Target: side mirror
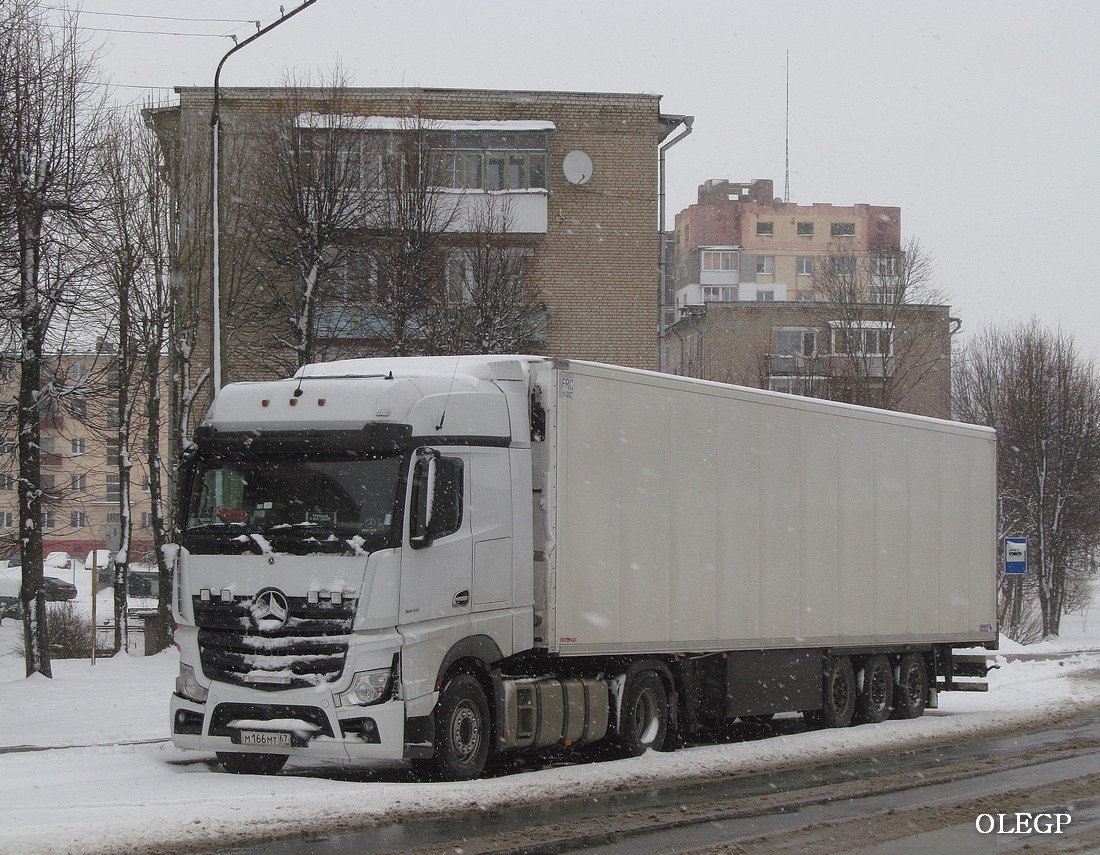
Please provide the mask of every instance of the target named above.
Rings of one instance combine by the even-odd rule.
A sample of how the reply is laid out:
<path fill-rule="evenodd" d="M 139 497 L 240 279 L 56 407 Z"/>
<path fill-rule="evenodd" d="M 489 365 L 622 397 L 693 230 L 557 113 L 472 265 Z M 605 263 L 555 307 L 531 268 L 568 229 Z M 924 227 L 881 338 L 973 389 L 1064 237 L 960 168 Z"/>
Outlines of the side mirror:
<path fill-rule="evenodd" d="M 411 500 L 410 545 L 414 548 L 424 548 L 431 545 L 435 539 L 456 532 L 461 525 L 463 501 L 463 467 L 461 459 L 441 457 L 435 450 L 424 450 L 415 462 L 413 473 L 413 484 Z"/>

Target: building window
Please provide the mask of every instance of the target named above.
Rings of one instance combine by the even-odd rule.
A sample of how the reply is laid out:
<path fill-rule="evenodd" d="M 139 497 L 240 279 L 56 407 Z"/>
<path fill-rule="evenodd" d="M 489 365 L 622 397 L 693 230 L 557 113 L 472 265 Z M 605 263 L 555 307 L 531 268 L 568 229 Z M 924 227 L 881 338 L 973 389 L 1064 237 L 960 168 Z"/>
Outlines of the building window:
<path fill-rule="evenodd" d="M 107 440 L 105 444 L 106 448 L 106 463 L 109 465 L 119 465 L 120 459 L 120 448 L 118 440 Z"/>
<path fill-rule="evenodd" d="M 74 398 L 69 404 L 70 411 L 75 418 L 82 419 L 86 417 L 87 413 L 87 406 L 85 400 Z"/>
<path fill-rule="evenodd" d="M 711 302 L 736 302 L 739 298 L 739 290 L 738 286 L 702 286 L 702 294 L 704 303 Z"/>
<path fill-rule="evenodd" d="M 774 290 L 757 290 L 756 295 L 756 300 L 764 302 L 767 301 L 774 301 Z"/>
<path fill-rule="evenodd" d="M 855 237 L 855 222 L 832 222 L 830 229 L 832 237 Z"/>
<path fill-rule="evenodd" d="M 81 529 L 87 527 L 87 516 L 85 512 L 81 511 L 72 511 L 70 517 L 70 526 L 75 529 Z"/>
<path fill-rule="evenodd" d="M 885 326 L 855 326 L 841 322 L 833 322 L 833 353 L 857 356 L 891 356 L 893 329 Z"/>
<path fill-rule="evenodd" d="M 121 519 L 121 514 L 118 512 L 108 512 L 106 515 L 106 523 L 109 525 L 120 525 Z"/>
<path fill-rule="evenodd" d="M 832 274 L 836 276 L 853 276 L 855 273 L 855 258 L 851 256 L 834 256 L 830 259 L 831 263 Z"/>
<path fill-rule="evenodd" d="M 0 491 L 11 491 L 14 486 L 14 479 L 12 475 L 4 473 L 5 474 L 0 474 Z"/>
<path fill-rule="evenodd" d="M 152 524 L 152 516 L 151 512 L 146 511 L 141 513 L 140 524 L 141 529 L 147 529 L 151 528 Z"/>
<path fill-rule="evenodd" d="M 799 256 L 797 259 L 797 274 L 803 276 L 814 276 L 814 256 Z"/>
<path fill-rule="evenodd" d="M 0 514 L 0 528 L 9 529 L 13 528 L 14 522 L 13 512 L 9 511 L 2 511 Z"/>
<path fill-rule="evenodd" d="M 428 146 L 440 154 L 441 185 L 458 189 L 479 189 L 494 190 L 546 188 L 546 169 L 549 150 L 549 137 L 547 131 L 463 130 L 428 130 Z"/>
<path fill-rule="evenodd" d="M 796 296 L 796 300 L 800 302 L 813 302 L 815 298 L 813 290 L 798 290 Z"/>
<path fill-rule="evenodd" d="M 40 489 L 47 491 L 54 490 L 56 486 L 56 474 L 40 474 Z"/>
<path fill-rule="evenodd" d="M 882 286 L 872 286 L 870 289 L 870 299 L 872 303 L 887 305 L 896 305 L 902 302 L 902 293 L 900 287 Z"/>
<path fill-rule="evenodd" d="M 816 355 L 816 330 L 812 328 L 784 327 L 776 329 L 776 353 L 780 355 L 810 357 Z"/>
<path fill-rule="evenodd" d="M 702 269 L 710 271 L 717 270 L 722 270 L 727 271 L 739 269 L 738 255 L 738 251 L 725 251 L 707 250 L 702 252 Z"/>
<path fill-rule="evenodd" d="M 106 426 L 109 428 L 116 428 L 120 426 L 120 416 L 118 407 L 109 405 L 106 409 Z"/>
<path fill-rule="evenodd" d="M 80 475 L 72 475 L 70 487 L 73 492 L 81 492 L 86 490 L 86 475 L 82 474 Z"/>
<path fill-rule="evenodd" d="M 814 222 L 797 222 L 797 235 L 805 237 L 814 237 Z"/>
<path fill-rule="evenodd" d="M 55 453 L 56 445 L 56 438 L 51 436 L 41 436 L 39 439 L 39 448 L 41 452 L 49 454 Z"/>
<path fill-rule="evenodd" d="M 5 454 L 9 455 L 15 453 L 17 449 L 17 444 L 15 440 L 9 437 L 0 438 L 0 454 Z"/>
<path fill-rule="evenodd" d="M 47 510 L 42 512 L 41 517 L 41 522 L 43 529 L 51 529 L 56 527 L 56 513 L 52 510 Z"/>
<path fill-rule="evenodd" d="M 121 494 L 119 474 L 107 474 L 106 479 L 106 489 L 105 496 L 108 501 L 119 501 Z"/>
<path fill-rule="evenodd" d="M 774 257 L 770 256 L 756 256 L 756 273 L 759 274 L 769 275 L 774 274 Z"/>
<path fill-rule="evenodd" d="M 86 438 L 80 437 L 75 437 L 71 439 L 71 453 L 74 455 L 80 455 L 86 453 Z"/>
<path fill-rule="evenodd" d="M 143 492 L 150 492 L 150 476 L 147 474 L 143 474 L 141 484 L 141 488 Z"/>
<path fill-rule="evenodd" d="M 774 236 L 774 223 L 770 222 L 758 221 L 756 224 L 756 236 L 767 236 L 769 237 Z"/>
<path fill-rule="evenodd" d="M 878 276 L 898 276 L 900 273 L 900 257 L 894 254 L 872 255 L 872 274 Z"/>

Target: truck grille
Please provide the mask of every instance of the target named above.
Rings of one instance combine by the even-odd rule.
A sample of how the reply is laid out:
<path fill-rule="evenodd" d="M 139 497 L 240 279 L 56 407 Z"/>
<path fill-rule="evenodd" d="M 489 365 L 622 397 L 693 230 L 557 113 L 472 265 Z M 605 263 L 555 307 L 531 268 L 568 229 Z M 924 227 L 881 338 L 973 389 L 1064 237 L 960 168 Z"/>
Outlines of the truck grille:
<path fill-rule="evenodd" d="M 356 604 L 356 600 L 347 600 L 338 605 L 327 603 L 308 603 L 304 597 L 286 597 L 289 615 L 283 627 L 276 629 L 259 629 L 254 625 L 250 610 L 252 597 L 238 597 L 231 601 L 203 601 L 196 597 L 193 601 L 196 619 L 201 663 L 204 674 L 212 680 L 270 691 L 320 685 L 338 680 L 343 671 Z"/>

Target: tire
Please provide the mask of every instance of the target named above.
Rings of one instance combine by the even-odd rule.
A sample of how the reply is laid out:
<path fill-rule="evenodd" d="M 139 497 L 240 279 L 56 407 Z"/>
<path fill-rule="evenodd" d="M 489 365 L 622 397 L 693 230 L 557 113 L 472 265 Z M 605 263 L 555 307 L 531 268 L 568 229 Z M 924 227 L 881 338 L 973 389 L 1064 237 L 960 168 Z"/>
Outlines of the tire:
<path fill-rule="evenodd" d="M 826 664 L 823 683 L 823 706 L 821 712 L 821 725 L 830 728 L 842 728 L 851 726 L 855 712 L 857 689 L 854 670 L 850 659 L 845 656 L 829 657 Z"/>
<path fill-rule="evenodd" d="M 668 733 L 669 717 L 669 698 L 664 682 L 655 671 L 642 671 L 627 679 L 620 708 L 620 718 L 617 728 L 617 742 L 624 756 L 640 756 L 648 749 L 663 750 Z"/>
<path fill-rule="evenodd" d="M 217 752 L 217 757 L 226 772 L 236 774 L 273 775 L 280 771 L 288 760 L 288 755 L 278 754 L 256 753 Z"/>
<path fill-rule="evenodd" d="M 864 723 L 880 723 L 890 718 L 894 705 L 894 684 L 893 669 L 886 655 L 878 654 L 866 659 L 863 668 L 863 680 L 856 697 L 856 721 Z"/>
<path fill-rule="evenodd" d="M 926 709 L 928 696 L 928 675 L 924 657 L 919 654 L 904 654 L 899 663 L 894 694 L 894 717 L 900 719 L 910 719 L 920 717 Z"/>
<path fill-rule="evenodd" d="M 442 690 L 435 712 L 435 754 L 430 760 L 418 761 L 414 766 L 419 776 L 427 780 L 461 781 L 479 778 L 486 769 L 492 737 L 492 725 L 488 703 L 483 689 L 475 677 L 466 673 L 459 673 L 449 678 Z"/>

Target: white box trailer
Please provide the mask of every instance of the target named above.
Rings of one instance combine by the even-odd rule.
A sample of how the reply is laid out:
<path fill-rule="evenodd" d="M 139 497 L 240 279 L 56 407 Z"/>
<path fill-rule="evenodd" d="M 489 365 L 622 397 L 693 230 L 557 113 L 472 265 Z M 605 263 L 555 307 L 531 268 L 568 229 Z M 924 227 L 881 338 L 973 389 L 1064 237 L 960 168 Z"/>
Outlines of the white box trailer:
<path fill-rule="evenodd" d="M 995 648 L 995 433 L 984 428 L 599 364 L 538 357 L 470 357 L 353 360 L 307 366 L 290 380 L 230 385 L 220 392 L 184 461 L 175 601 L 182 669 L 172 701 L 173 740 L 182 747 L 215 750 L 230 771 L 272 772 L 292 755 L 409 760 L 428 775 L 475 778 L 495 753 L 602 745 L 629 754 L 676 745 L 709 725 L 791 711 L 827 727 L 920 715 L 941 690 L 984 688 L 985 658 L 958 656 L 957 647 Z"/>

